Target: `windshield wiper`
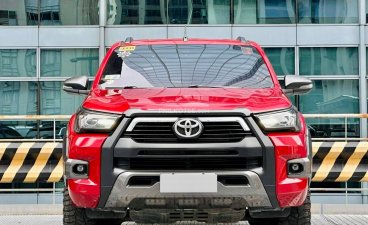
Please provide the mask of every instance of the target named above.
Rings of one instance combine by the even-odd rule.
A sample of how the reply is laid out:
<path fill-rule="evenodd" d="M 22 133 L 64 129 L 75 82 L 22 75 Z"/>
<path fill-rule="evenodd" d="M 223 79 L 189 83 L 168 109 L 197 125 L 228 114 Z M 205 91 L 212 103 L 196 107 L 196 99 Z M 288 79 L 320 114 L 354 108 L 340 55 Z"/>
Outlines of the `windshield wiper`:
<path fill-rule="evenodd" d="M 200 85 L 190 85 L 185 88 L 229 88 L 226 86 L 214 86 Z"/>
<path fill-rule="evenodd" d="M 126 86 L 122 87 L 122 89 L 134 89 L 139 87 L 136 86 Z"/>
<path fill-rule="evenodd" d="M 108 89 L 134 89 L 139 87 L 136 86 L 122 86 L 124 87 L 118 86 L 107 86 L 103 88 Z"/>

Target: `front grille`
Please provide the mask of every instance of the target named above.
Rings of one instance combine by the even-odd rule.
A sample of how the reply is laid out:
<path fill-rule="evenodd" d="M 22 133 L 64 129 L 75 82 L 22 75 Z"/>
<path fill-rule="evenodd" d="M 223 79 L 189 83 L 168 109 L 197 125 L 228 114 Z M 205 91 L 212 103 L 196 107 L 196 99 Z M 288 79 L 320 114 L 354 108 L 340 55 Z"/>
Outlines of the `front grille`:
<path fill-rule="evenodd" d="M 193 143 L 219 143 L 238 142 L 242 140 L 245 136 L 251 136 L 251 131 L 245 131 L 241 125 L 236 121 L 214 121 L 212 122 L 202 122 L 204 129 L 202 133 L 198 138 L 194 139 L 186 139 L 178 138 L 174 132 L 173 129 L 174 122 L 141 122 L 137 123 L 131 132 L 125 132 L 124 137 L 130 137 L 135 141 L 139 143 L 176 143 L 180 142 Z"/>
<path fill-rule="evenodd" d="M 155 150 L 139 150 L 138 152 L 138 156 L 180 156 L 184 157 L 193 156 L 219 156 L 219 157 L 236 156 L 240 153 L 236 150 L 217 150 L 204 149 L 206 150 L 200 149 L 191 149 L 189 150 L 175 149 L 159 150 L 153 149 Z"/>
<path fill-rule="evenodd" d="M 131 169 L 132 170 L 236 170 L 253 169 L 262 166 L 262 157 L 250 157 L 246 158 L 240 157 L 229 157 L 227 158 L 115 158 L 115 165 L 119 168 L 127 170 Z"/>

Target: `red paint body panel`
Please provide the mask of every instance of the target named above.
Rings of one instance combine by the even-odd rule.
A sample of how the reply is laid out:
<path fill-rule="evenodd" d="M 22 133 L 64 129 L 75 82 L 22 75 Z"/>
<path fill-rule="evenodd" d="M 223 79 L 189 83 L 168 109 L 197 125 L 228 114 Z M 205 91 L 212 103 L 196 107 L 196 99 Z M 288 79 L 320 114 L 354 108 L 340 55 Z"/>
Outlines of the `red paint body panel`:
<path fill-rule="evenodd" d="M 291 107 L 291 103 L 280 90 L 273 89 L 252 89 L 230 88 L 152 88 L 148 89 L 135 89 L 113 90 L 97 90 L 92 93 L 87 98 L 83 104 L 83 107 L 90 110 L 110 112 L 120 114 L 131 108 L 135 108 L 143 110 L 172 109 L 177 110 L 184 109 L 197 110 L 201 111 L 206 110 L 232 110 L 238 108 L 246 108 L 256 113 L 260 112 L 283 109 Z"/>
<path fill-rule="evenodd" d="M 68 125 L 68 133 L 69 149 L 68 153 L 70 159 L 77 159 L 87 161 L 89 162 L 89 179 L 68 179 L 68 187 L 70 196 L 74 204 L 79 207 L 86 208 L 94 208 L 97 206 L 100 196 L 100 164 L 101 152 L 102 146 L 107 137 L 107 134 L 78 134 L 74 132 L 74 127 L 75 115 L 73 115 Z"/>
<path fill-rule="evenodd" d="M 300 117 L 302 126 L 300 132 L 296 133 L 274 133 L 268 134 L 275 147 L 276 185 L 276 192 L 278 200 L 280 207 L 284 207 L 299 206 L 303 204 L 308 192 L 308 188 L 309 184 L 308 178 L 288 178 L 287 173 L 287 161 L 291 159 L 302 158 L 306 158 L 308 153 L 307 148 L 306 129 L 304 125 L 304 119 L 300 113 Z"/>

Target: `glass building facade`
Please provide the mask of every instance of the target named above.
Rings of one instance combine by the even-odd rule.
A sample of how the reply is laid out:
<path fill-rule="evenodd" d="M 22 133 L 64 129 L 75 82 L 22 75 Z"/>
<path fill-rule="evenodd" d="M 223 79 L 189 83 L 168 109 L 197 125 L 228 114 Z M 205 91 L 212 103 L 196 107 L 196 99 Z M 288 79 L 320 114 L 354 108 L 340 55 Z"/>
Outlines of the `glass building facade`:
<path fill-rule="evenodd" d="M 263 47 L 280 79 L 285 75 L 306 76 L 314 81 L 314 90 L 307 95 L 291 98 L 296 106 L 304 113 L 316 114 L 323 113 L 367 113 L 367 60 L 368 30 L 367 24 L 368 6 L 366 0 L 145 0 L 0 0 L 0 115 L 68 115 L 75 111 L 84 98 L 62 93 L 62 82 L 66 77 L 82 75 L 87 75 L 92 80 L 107 49 L 114 43 L 132 35 L 133 39 L 182 38 L 185 33 L 191 38 L 234 38 L 241 36 L 259 43 Z M 314 137 L 344 137 L 344 119 L 307 119 Z M 16 131 L 8 135 L 0 133 L 0 139 L 15 136 L 33 138 L 41 135 L 29 130 L 41 124 L 31 121 L 27 122 L 0 122 Z M 367 137 L 367 123 L 365 119 L 348 119 L 348 137 Z M 58 123 L 58 130 L 62 130 L 66 123 Z M 42 122 L 41 125 L 47 126 L 47 122 Z"/>

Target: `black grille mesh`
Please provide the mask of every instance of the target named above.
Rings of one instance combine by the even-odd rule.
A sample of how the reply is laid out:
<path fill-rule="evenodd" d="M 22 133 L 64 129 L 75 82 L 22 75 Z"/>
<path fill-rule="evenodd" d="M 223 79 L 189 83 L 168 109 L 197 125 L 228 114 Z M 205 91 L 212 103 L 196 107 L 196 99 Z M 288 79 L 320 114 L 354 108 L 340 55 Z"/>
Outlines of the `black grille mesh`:
<path fill-rule="evenodd" d="M 252 135 L 249 131 L 245 131 L 239 123 L 240 122 L 235 121 L 227 122 L 217 121 L 215 122 L 202 122 L 204 129 L 202 133 L 198 138 L 194 139 L 186 139 L 178 138 L 174 132 L 173 129 L 174 122 L 141 122 L 137 123 L 133 130 L 124 134 L 125 137 L 131 137 L 135 141 L 141 143 L 175 143 L 179 142 L 200 143 L 218 143 L 237 142 L 241 141 L 244 137 Z"/>
<path fill-rule="evenodd" d="M 240 157 L 231 157 L 227 158 L 221 157 L 216 158 L 117 158 L 116 163 L 117 167 L 122 169 L 141 170 L 238 170 L 251 169 L 259 167 L 262 165 L 262 157 L 250 157 L 246 158 Z"/>

